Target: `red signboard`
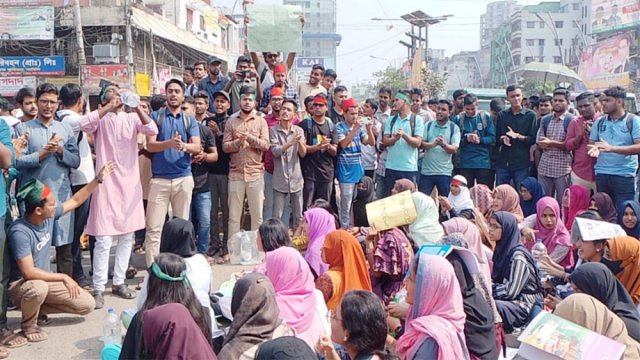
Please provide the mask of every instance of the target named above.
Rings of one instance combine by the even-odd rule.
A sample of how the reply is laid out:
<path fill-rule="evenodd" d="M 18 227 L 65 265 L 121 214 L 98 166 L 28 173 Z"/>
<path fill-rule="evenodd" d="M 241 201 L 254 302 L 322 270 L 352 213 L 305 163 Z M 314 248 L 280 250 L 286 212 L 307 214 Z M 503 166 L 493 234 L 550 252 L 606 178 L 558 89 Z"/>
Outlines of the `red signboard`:
<path fill-rule="evenodd" d="M 128 64 L 115 64 L 111 65 L 83 65 L 80 69 L 80 77 L 83 88 L 91 93 L 98 93 L 100 90 L 100 81 L 104 80 L 109 82 L 118 84 L 122 88 L 127 88 L 131 86 L 130 81 L 130 70 Z"/>

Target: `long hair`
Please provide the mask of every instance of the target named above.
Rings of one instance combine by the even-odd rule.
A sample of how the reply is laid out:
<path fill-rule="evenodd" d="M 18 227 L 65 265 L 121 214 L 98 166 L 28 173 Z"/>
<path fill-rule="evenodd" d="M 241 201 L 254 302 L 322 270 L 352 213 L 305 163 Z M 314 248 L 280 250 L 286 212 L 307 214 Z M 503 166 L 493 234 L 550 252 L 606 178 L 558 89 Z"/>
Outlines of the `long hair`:
<path fill-rule="evenodd" d="M 158 278 L 150 268 L 147 286 L 147 298 L 142 307 L 141 311 L 152 309 L 158 306 L 173 303 L 179 303 L 184 305 L 189 311 L 192 317 L 208 340 L 212 338 L 210 321 L 214 321 L 213 319 L 209 319 L 209 315 L 197 299 L 191 287 L 186 287 L 184 282 L 180 281 L 168 281 Z M 186 264 L 183 258 L 177 255 L 170 253 L 161 253 L 156 258 L 154 262 L 158 265 L 161 271 L 167 275 L 173 277 L 179 277 L 186 269 Z"/>

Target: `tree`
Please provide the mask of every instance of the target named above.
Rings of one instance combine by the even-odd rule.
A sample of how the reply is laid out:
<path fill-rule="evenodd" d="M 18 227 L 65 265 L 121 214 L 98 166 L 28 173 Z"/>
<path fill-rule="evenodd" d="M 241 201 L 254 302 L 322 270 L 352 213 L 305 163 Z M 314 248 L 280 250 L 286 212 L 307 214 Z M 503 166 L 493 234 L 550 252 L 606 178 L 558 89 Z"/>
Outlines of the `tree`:
<path fill-rule="evenodd" d="M 525 96 L 531 96 L 536 95 L 538 96 L 547 94 L 552 92 L 558 86 L 552 81 L 547 81 L 546 83 L 540 80 L 524 79 L 518 83 L 523 87 L 523 91 Z"/>
<path fill-rule="evenodd" d="M 373 77 L 377 79 L 376 88 L 378 89 L 384 86 L 391 88 L 393 92 L 398 91 L 396 90 L 406 89 L 408 86 L 407 80 L 402 72 L 402 69 L 399 69 L 391 67 L 387 67 L 386 69 L 373 73 Z"/>
<path fill-rule="evenodd" d="M 421 71 L 421 78 L 420 87 L 425 90 L 425 98 L 433 98 L 438 97 L 445 91 L 446 79 L 448 74 L 441 75 L 434 72 L 428 69 L 424 68 Z"/>
<path fill-rule="evenodd" d="M 398 90 L 410 88 L 409 80 L 404 75 L 401 69 L 389 67 L 384 70 L 376 72 L 372 75 L 377 79 L 376 88 L 378 89 L 384 86 L 390 87 L 394 92 Z M 421 71 L 420 81 L 418 87 L 424 90 L 426 98 L 436 97 L 445 91 L 446 77 L 448 75 L 440 75 L 430 70 L 423 68 Z"/>

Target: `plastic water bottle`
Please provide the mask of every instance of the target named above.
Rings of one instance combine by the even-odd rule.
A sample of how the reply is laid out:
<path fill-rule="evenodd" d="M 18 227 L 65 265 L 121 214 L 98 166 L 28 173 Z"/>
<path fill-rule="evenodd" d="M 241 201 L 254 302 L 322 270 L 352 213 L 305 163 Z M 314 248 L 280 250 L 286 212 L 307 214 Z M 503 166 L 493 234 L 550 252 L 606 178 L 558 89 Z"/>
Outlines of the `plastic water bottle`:
<path fill-rule="evenodd" d="M 246 232 L 243 232 L 241 236 L 240 245 L 240 257 L 241 257 L 240 261 L 242 265 L 251 264 L 253 256 L 252 247 L 252 242 L 250 238 Z"/>
<path fill-rule="evenodd" d="M 531 253 L 533 257 L 536 261 L 537 266 L 539 270 L 540 278 L 542 279 L 546 278 L 547 274 L 543 271 L 541 269 L 540 264 L 540 260 L 543 256 L 547 254 L 547 250 L 545 245 L 543 244 L 542 239 L 536 239 L 536 243 L 532 246 Z"/>
<path fill-rule="evenodd" d="M 394 302 L 399 303 L 406 303 L 406 299 L 407 293 L 406 289 L 403 288 L 397 292 L 394 298 Z"/>
<path fill-rule="evenodd" d="M 112 343 L 117 344 L 121 344 L 122 339 L 121 330 L 121 326 L 119 322 L 119 319 L 114 309 L 110 307 L 106 316 L 103 323 L 103 335 L 102 339 L 105 346 Z"/>
<path fill-rule="evenodd" d="M 127 91 L 125 92 L 124 92 L 120 95 L 122 103 L 131 108 L 135 108 L 139 106 L 140 104 L 140 96 L 135 93 L 131 91 Z"/>

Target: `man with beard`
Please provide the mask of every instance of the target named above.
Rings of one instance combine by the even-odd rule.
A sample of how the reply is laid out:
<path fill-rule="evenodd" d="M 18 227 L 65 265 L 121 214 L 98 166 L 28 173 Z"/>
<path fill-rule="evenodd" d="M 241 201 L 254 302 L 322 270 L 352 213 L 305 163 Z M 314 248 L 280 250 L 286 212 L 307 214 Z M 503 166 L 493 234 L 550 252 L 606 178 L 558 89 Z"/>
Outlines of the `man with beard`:
<path fill-rule="evenodd" d="M 566 150 L 573 152 L 573 159 L 571 175 L 571 185 L 580 185 L 595 192 L 596 188 L 595 183 L 595 172 L 594 174 L 595 159 L 589 156 L 587 147 L 591 130 L 594 122 L 600 116 L 596 112 L 594 107 L 595 97 L 592 92 L 586 92 L 576 96 L 576 107 L 580 114 L 575 120 L 570 123 L 565 141 Z"/>
<path fill-rule="evenodd" d="M 384 186 L 386 165 L 386 161 L 388 152 L 386 147 L 382 143 L 386 121 L 389 117 L 392 109 L 390 105 L 392 93 L 391 89 L 387 87 L 382 87 L 379 91 L 379 107 L 374 116 L 381 125 L 381 130 L 379 135 L 376 139 L 376 147 L 379 153 L 378 162 L 375 179 L 376 185 L 376 195 L 378 199 L 384 197 Z"/>
<path fill-rule="evenodd" d="M 25 87 L 20 89 L 17 93 L 14 98 L 16 102 L 19 106 L 23 114 L 20 120 L 23 122 L 27 122 L 37 117 L 38 109 L 36 99 L 36 90 L 30 87 Z"/>
<path fill-rule="evenodd" d="M 158 127 L 158 136 L 147 136 L 147 150 L 153 154 L 152 163 L 152 169 L 153 177 L 150 183 L 149 196 L 146 218 L 145 254 L 147 267 L 151 266 L 159 252 L 161 231 L 170 205 L 174 216 L 189 220 L 192 191 L 194 187 L 194 183 L 191 171 L 191 156 L 202 153 L 199 130 L 196 120 L 181 111 L 181 106 L 184 100 L 184 83 L 177 79 L 171 79 L 165 85 L 167 100 L 167 106 L 158 110 L 153 117 Z"/>
<path fill-rule="evenodd" d="M 194 68 L 192 67 L 186 67 L 184 68 L 183 77 L 183 83 L 184 81 L 186 87 L 185 96 L 193 97 L 197 92 L 198 91 L 197 84 L 195 81 L 194 72 Z"/>
<path fill-rule="evenodd" d="M 209 112 L 214 113 L 213 104 L 214 100 L 212 95 L 216 92 L 224 89 L 229 79 L 220 73 L 221 61 L 220 59 L 214 56 L 209 56 L 207 63 L 208 76 L 203 79 L 198 83 L 197 88 L 202 91 L 206 91 L 209 95 Z"/>
<path fill-rule="evenodd" d="M 466 90 L 462 89 L 458 89 L 453 92 L 454 111 L 451 114 L 451 119 L 454 123 L 458 124 L 458 114 L 462 113 L 464 110 L 464 100 L 465 96 L 469 93 Z"/>
<path fill-rule="evenodd" d="M 323 66 L 319 64 L 313 65 L 310 75 L 308 83 L 298 83 L 297 92 L 300 99 L 305 99 L 310 96 L 314 96 L 319 93 L 327 93 L 327 89 L 324 88 L 321 84 L 324 74 L 325 70 Z M 302 118 L 306 117 L 306 112 L 301 111 Z"/>
<path fill-rule="evenodd" d="M 251 218 L 251 230 L 256 230 L 262 222 L 264 195 L 264 172 L 263 153 L 269 149 L 269 139 L 267 122 L 255 109 L 256 97 L 256 89 L 246 86 L 240 89 L 241 99 L 241 111 L 231 116 L 227 122 L 224 130 L 223 143 L 223 151 L 230 154 L 229 189 L 229 236 L 232 236 L 240 230 L 241 226 L 240 222 L 244 205 L 245 195 L 248 201 Z"/>
<path fill-rule="evenodd" d="M 236 69 L 229 82 L 225 85 L 224 90 L 230 94 L 231 98 L 231 113 L 237 113 L 240 109 L 240 95 L 239 91 L 242 86 L 251 86 L 257 89 L 257 94 L 262 95 L 261 86 L 257 72 L 251 65 L 251 59 L 246 56 L 241 56 L 237 58 Z"/>
<path fill-rule="evenodd" d="M 348 98 L 350 98 L 346 87 L 342 85 L 338 85 L 334 90 L 333 95 L 333 105 L 329 111 L 329 116 L 334 123 L 337 124 L 345 120 L 344 111 L 342 106 L 342 102 Z"/>
<path fill-rule="evenodd" d="M 263 95 L 260 104 L 260 108 L 266 113 L 268 113 L 268 107 L 272 90 L 274 87 L 281 88 L 283 92 L 284 97 L 297 101 L 298 99 L 298 95 L 295 88 L 289 85 L 286 78 L 286 68 L 284 64 L 276 64 L 273 71 L 274 75 L 275 83 L 271 86 L 264 89 Z"/>
<path fill-rule="evenodd" d="M 207 73 L 206 68 L 207 65 L 205 61 L 199 61 L 194 64 L 193 78 L 194 76 L 194 83 L 197 87 L 201 80 L 202 80 L 206 77 Z M 201 91 L 203 90 L 199 89 L 197 90 Z"/>

